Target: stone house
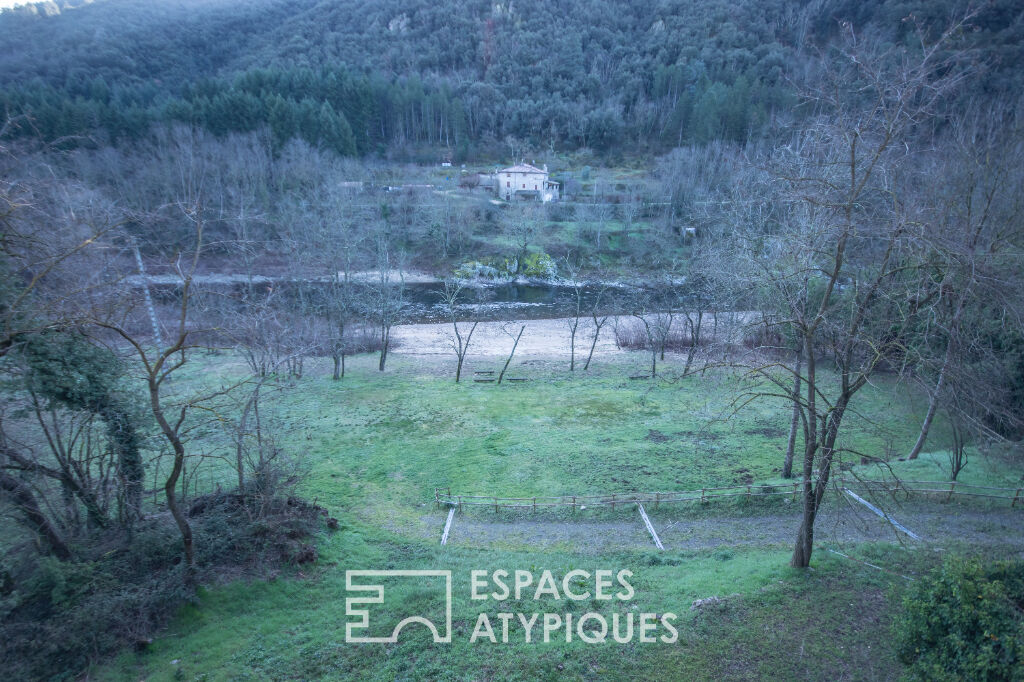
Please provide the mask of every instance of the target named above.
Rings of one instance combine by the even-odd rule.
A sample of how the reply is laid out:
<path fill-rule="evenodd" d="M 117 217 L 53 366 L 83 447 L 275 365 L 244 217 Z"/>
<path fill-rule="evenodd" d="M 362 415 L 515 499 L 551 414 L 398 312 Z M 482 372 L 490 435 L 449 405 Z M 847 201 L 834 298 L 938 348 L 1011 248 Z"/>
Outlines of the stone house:
<path fill-rule="evenodd" d="M 550 180 L 546 164 L 542 170 L 526 163 L 521 163 L 516 165 L 497 171 L 495 188 L 497 195 L 508 201 L 515 199 L 538 200 L 544 203 L 559 199 L 559 183 Z"/>

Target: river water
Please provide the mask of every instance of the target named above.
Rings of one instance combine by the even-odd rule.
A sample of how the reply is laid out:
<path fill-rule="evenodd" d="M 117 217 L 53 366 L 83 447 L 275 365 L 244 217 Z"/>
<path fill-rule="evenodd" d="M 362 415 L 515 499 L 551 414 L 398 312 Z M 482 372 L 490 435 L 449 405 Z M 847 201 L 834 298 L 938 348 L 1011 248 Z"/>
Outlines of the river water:
<path fill-rule="evenodd" d="M 496 320 L 519 319 L 548 319 L 572 316 L 578 306 L 574 287 L 552 283 L 509 282 L 505 283 L 465 286 L 459 297 L 459 317 L 463 319 Z M 428 323 L 449 320 L 448 311 L 441 295 L 443 284 L 439 282 L 413 282 L 404 284 L 402 297 L 405 304 L 401 317 L 404 323 Z M 595 306 L 602 314 L 630 314 L 635 308 L 633 302 L 642 290 L 632 285 L 585 285 L 580 292 L 581 311 L 586 317 Z M 252 287 L 258 295 L 273 288 L 278 295 L 291 299 L 296 298 L 301 290 L 323 291 L 327 285 L 317 281 L 271 280 L 262 278 Z M 208 281 L 201 283 L 202 289 L 242 302 L 247 284 L 236 279 L 231 281 Z M 155 299 L 164 304 L 175 304 L 179 301 L 180 285 L 167 281 L 157 281 L 153 278 L 149 284 Z M 650 310 L 667 308 L 655 298 L 646 304 Z M 685 300 L 680 289 L 670 293 L 678 305 Z"/>

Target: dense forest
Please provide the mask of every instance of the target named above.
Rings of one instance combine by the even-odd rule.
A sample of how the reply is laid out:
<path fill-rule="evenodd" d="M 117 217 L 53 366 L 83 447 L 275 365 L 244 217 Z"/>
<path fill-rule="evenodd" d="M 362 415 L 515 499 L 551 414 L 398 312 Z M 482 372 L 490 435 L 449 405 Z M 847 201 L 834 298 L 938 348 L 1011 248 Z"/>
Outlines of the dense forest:
<path fill-rule="evenodd" d="M 36 136 L 70 146 L 143 139 L 157 123 L 177 122 L 199 126 L 218 136 L 268 127 L 277 150 L 294 137 L 339 154 L 424 160 L 443 148 L 457 160 L 497 154 L 509 139 L 556 151 L 589 148 L 601 154 L 643 154 L 720 139 L 740 143 L 765 136 L 776 116 L 790 116 L 796 101 L 790 82 L 796 72 L 813 66 L 820 50 L 846 20 L 881 42 L 897 45 L 950 22 L 960 3 L 898 0 L 789 2 L 782 0 L 637 3 L 525 0 L 502 3 L 468 0 L 456 2 L 262 0 L 246 3 L 210 2 L 153 3 L 142 0 L 106 0 L 102 2 L 46 2 L 0 13 L 0 105 L 9 116 L 28 115 L 7 134 Z M 997 96 L 1016 89 L 1024 35 L 1020 7 L 1011 0 L 1000 0 L 983 5 L 956 47 L 973 49 L 983 69 L 967 95 Z"/>

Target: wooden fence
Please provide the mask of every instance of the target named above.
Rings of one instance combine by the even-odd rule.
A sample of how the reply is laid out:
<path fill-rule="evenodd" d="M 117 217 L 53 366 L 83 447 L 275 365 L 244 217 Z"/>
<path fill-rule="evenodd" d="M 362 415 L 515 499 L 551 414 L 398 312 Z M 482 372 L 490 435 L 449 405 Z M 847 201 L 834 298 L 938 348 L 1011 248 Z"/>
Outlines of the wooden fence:
<path fill-rule="evenodd" d="M 435 488 L 435 503 L 439 506 L 459 507 L 470 506 L 492 507 L 497 511 L 502 508 L 511 509 L 530 509 L 570 507 L 574 510 L 600 506 L 647 505 L 656 508 L 661 504 L 688 502 L 706 502 L 715 498 L 738 497 L 750 498 L 785 494 L 795 500 L 800 493 L 801 482 L 797 481 L 791 484 L 764 485 L 748 484 L 733 486 L 702 488 L 698 490 L 666 492 L 629 492 L 605 494 L 520 497 L 506 497 L 482 495 L 453 494 L 449 488 Z M 1010 500 L 1010 506 L 1014 507 L 1019 500 L 1024 505 L 1023 488 L 990 487 L 958 482 L 883 480 L 877 481 L 839 477 L 831 479 L 836 490 L 857 489 L 873 493 L 934 495 L 950 499 L 954 496 L 967 496 Z"/>

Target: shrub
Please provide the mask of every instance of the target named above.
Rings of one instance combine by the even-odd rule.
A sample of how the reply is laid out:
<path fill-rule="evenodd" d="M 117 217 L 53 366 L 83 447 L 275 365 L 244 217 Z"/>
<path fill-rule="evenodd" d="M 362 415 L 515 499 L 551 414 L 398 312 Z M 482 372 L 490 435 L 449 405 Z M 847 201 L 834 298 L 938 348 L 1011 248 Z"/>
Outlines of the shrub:
<path fill-rule="evenodd" d="M 909 665 L 912 677 L 925 680 L 1024 680 L 1024 561 L 1003 561 L 987 564 L 975 559 L 951 558 L 940 569 L 919 583 L 913 593 L 903 599 L 903 611 L 893 623 L 899 659 Z"/>
<path fill-rule="evenodd" d="M 544 252 L 528 254 L 524 259 L 523 269 L 526 276 L 533 277 L 539 277 L 547 279 L 551 279 L 557 276 L 557 267 L 551 256 Z"/>
<path fill-rule="evenodd" d="M 558 223 L 570 221 L 575 218 L 575 209 L 571 204 L 556 202 L 546 203 L 547 220 L 554 223 Z"/>
<path fill-rule="evenodd" d="M 502 274 L 494 267 L 478 261 L 470 261 L 460 265 L 453 274 L 456 278 L 469 280 L 474 279 L 482 279 L 493 280 L 502 277 Z"/>
<path fill-rule="evenodd" d="M 469 261 L 462 264 L 454 271 L 455 278 L 471 280 L 484 280 L 501 281 L 511 279 L 520 272 L 520 263 L 516 256 L 488 258 L 484 262 L 476 261 Z M 545 252 L 526 255 L 522 263 L 522 271 L 526 276 L 551 279 L 557 276 L 557 267 L 553 258 Z"/>
<path fill-rule="evenodd" d="M 23 548 L 0 557 L 0 666 L 4 679 L 77 679 L 91 665 L 127 646 L 145 649 L 154 633 L 193 595 L 182 586 L 180 538 L 167 516 L 153 516 L 138 524 L 129 544 L 98 540 L 87 558 L 65 562 Z M 192 499 L 188 510 L 196 540 L 198 579 L 208 581 L 240 577 L 272 575 L 281 567 L 317 561 L 314 533 L 323 527 L 338 528 L 338 520 L 328 517 L 325 509 L 292 497 L 261 497 L 249 494 L 215 493 Z"/>
<path fill-rule="evenodd" d="M 651 344 L 643 325 L 639 320 L 630 320 L 618 325 L 614 328 L 615 343 L 618 348 L 630 350 L 649 350 Z M 692 339 L 689 334 L 682 329 L 678 323 L 673 325 L 666 335 L 664 341 L 664 347 L 666 351 L 675 352 L 686 352 L 692 344 Z M 655 345 L 660 349 L 661 343 L 660 337 L 656 336 L 654 340 Z"/>

